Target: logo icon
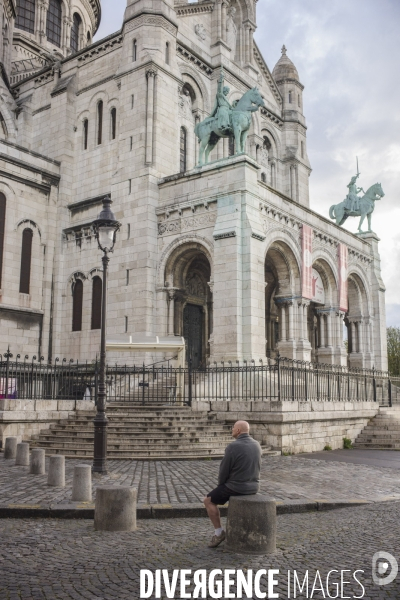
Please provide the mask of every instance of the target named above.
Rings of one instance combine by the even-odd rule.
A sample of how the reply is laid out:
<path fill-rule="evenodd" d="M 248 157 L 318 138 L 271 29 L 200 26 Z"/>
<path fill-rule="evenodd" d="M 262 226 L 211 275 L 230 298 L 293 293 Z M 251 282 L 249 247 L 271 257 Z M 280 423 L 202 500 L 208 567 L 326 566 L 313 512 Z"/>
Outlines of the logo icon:
<path fill-rule="evenodd" d="M 387 585 L 394 581 L 398 573 L 398 563 L 394 556 L 384 551 L 376 552 L 372 559 L 372 576 L 375 584 L 381 586 Z"/>

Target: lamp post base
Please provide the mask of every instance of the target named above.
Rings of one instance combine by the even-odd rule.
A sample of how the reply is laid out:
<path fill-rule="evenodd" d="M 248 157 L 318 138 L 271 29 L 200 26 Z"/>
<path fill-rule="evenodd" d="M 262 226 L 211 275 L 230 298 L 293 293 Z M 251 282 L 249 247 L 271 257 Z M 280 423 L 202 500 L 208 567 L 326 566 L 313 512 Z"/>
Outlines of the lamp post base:
<path fill-rule="evenodd" d="M 107 428 L 108 422 L 105 413 L 97 413 L 97 414 L 94 420 L 94 457 L 92 471 L 96 473 L 107 474 Z"/>

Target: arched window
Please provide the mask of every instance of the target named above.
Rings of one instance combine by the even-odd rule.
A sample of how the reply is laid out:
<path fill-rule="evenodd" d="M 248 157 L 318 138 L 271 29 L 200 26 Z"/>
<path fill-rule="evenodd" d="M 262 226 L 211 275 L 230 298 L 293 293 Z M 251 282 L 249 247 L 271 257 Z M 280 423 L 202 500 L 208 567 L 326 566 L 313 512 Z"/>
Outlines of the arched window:
<path fill-rule="evenodd" d="M 103 117 L 103 101 L 99 101 L 97 107 L 97 143 L 99 146 L 102 142 Z"/>
<path fill-rule="evenodd" d="M 180 133 L 180 172 L 183 173 L 186 171 L 187 159 L 187 133 L 185 128 L 181 126 Z"/>
<path fill-rule="evenodd" d="M 32 248 L 33 232 L 31 228 L 27 228 L 23 230 L 22 239 L 21 259 L 20 278 L 19 293 L 30 294 L 30 285 L 31 263 Z"/>
<path fill-rule="evenodd" d="M 78 279 L 75 283 L 73 290 L 73 308 L 72 327 L 72 331 L 82 331 L 82 318 L 83 296 L 83 282 Z"/>
<path fill-rule="evenodd" d="M 2 286 L 2 274 L 3 264 L 4 242 L 5 227 L 6 205 L 6 198 L 4 194 L 0 193 L 0 289 Z"/>
<path fill-rule="evenodd" d="M 34 33 L 35 21 L 35 0 L 17 0 L 17 15 L 15 23 L 15 28 L 21 29 L 30 33 Z"/>
<path fill-rule="evenodd" d="M 165 53 L 165 61 L 169 66 L 170 56 L 170 49 L 168 41 L 166 44 Z"/>
<path fill-rule="evenodd" d="M 88 127 L 89 123 L 87 118 L 83 122 L 83 146 L 84 150 L 87 150 L 88 146 Z"/>
<path fill-rule="evenodd" d="M 61 46 L 61 35 L 62 15 L 61 0 L 50 0 L 48 9 L 47 14 L 46 35 L 48 41 L 59 47 Z"/>
<path fill-rule="evenodd" d="M 91 330 L 101 329 L 101 318 L 102 296 L 102 279 L 98 276 L 94 276 L 92 284 L 92 302 L 91 325 Z"/>
<path fill-rule="evenodd" d="M 89 30 L 87 33 L 87 45 L 90 45 L 91 43 L 91 34 Z"/>
<path fill-rule="evenodd" d="M 79 40 L 80 32 L 82 21 L 80 16 L 76 13 L 74 13 L 73 18 L 73 23 L 71 31 L 71 41 L 70 45 L 72 52 L 78 52 L 79 48 Z"/>
<path fill-rule="evenodd" d="M 116 121 L 117 111 L 115 107 L 111 109 L 111 140 L 117 139 L 116 138 Z"/>
<path fill-rule="evenodd" d="M 137 59 L 137 43 L 136 39 L 134 40 L 133 41 L 133 61 L 134 63 Z"/>

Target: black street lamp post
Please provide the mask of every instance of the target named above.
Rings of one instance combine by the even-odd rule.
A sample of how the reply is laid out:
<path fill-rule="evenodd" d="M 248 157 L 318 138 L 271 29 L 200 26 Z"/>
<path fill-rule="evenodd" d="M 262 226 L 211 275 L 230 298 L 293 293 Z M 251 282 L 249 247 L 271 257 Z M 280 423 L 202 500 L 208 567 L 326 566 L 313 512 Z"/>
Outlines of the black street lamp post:
<path fill-rule="evenodd" d="M 109 260 L 109 253 L 113 252 L 116 239 L 116 234 L 120 227 L 120 223 L 116 220 L 111 208 L 112 200 L 108 196 L 103 199 L 103 208 L 97 220 L 93 221 L 93 229 L 100 249 L 103 253 L 102 261 L 103 268 L 102 304 L 101 327 L 101 339 L 100 362 L 99 381 L 97 403 L 97 412 L 94 422 L 94 458 L 92 472 L 107 474 L 107 429 L 108 421 L 105 413 L 107 392 L 106 391 L 106 321 L 107 299 L 107 271 Z"/>

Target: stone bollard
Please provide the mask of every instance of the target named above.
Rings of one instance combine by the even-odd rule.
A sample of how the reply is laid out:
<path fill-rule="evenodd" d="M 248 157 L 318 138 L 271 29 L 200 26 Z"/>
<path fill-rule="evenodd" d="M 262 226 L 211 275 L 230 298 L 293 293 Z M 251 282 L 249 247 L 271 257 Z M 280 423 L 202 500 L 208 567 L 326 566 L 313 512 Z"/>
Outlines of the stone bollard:
<path fill-rule="evenodd" d="M 7 437 L 5 441 L 4 455 L 4 459 L 14 459 L 16 458 L 17 448 L 17 437 Z"/>
<path fill-rule="evenodd" d="M 94 527 L 96 530 L 109 531 L 136 531 L 136 511 L 137 489 L 126 486 L 103 486 L 96 489 Z"/>
<path fill-rule="evenodd" d="M 88 502 L 92 502 L 92 490 L 91 465 L 78 465 L 74 467 L 73 483 L 72 494 L 72 501 Z"/>
<path fill-rule="evenodd" d="M 61 487 L 65 487 L 65 457 L 61 455 L 51 455 L 50 458 L 48 477 L 47 484 L 50 486 Z"/>
<path fill-rule="evenodd" d="M 30 474 L 41 475 L 45 474 L 45 450 L 38 448 L 34 448 L 31 453 L 30 470 Z"/>
<path fill-rule="evenodd" d="M 15 464 L 19 466 L 29 466 L 29 443 L 23 442 L 17 444 L 16 459 L 16 460 Z"/>
<path fill-rule="evenodd" d="M 237 553 L 261 555 L 274 553 L 276 549 L 276 502 L 269 497 L 259 494 L 254 495 L 236 496 L 230 496 L 226 529 L 226 548 Z"/>

